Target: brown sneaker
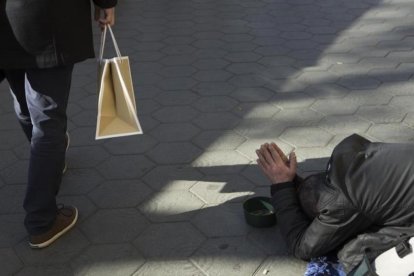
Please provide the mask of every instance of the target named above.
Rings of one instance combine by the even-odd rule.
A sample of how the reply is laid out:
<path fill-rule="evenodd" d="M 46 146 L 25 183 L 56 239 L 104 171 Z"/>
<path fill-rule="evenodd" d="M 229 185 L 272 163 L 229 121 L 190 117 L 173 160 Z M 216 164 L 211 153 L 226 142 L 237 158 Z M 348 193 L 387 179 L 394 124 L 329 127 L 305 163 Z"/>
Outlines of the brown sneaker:
<path fill-rule="evenodd" d="M 69 206 L 65 206 L 60 209 L 54 224 L 50 230 L 43 234 L 37 235 L 33 235 L 29 237 L 29 244 L 31 248 L 44 248 L 50 245 L 74 226 L 78 218 L 78 211 L 75 207 Z"/>

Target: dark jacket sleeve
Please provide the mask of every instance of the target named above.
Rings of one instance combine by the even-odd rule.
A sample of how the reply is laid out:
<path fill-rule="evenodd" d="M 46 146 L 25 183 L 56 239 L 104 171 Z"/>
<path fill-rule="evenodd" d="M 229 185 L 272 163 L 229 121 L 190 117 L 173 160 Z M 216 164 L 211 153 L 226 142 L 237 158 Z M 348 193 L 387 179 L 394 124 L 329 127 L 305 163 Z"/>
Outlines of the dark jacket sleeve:
<path fill-rule="evenodd" d="M 101 8 L 111 8 L 116 6 L 117 4 L 117 0 L 93 0 L 94 4 L 100 7 Z"/>
<path fill-rule="evenodd" d="M 310 258 L 324 255 L 335 249 L 358 232 L 367 227 L 371 223 L 357 212 L 347 212 L 338 208 L 334 208 L 337 210 L 324 209 L 319 216 L 311 221 L 301 209 L 300 205 L 293 182 L 274 185 L 272 199 L 272 204 L 275 209 L 278 222 L 282 234 L 286 239 L 289 250 L 297 257 L 304 260 L 309 260 Z"/>

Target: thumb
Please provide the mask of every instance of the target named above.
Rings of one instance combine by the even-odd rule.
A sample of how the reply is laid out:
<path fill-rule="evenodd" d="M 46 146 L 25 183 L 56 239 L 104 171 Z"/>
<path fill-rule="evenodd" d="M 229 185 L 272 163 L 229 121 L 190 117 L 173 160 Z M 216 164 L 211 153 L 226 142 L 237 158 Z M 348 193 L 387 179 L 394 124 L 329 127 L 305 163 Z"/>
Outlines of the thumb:
<path fill-rule="evenodd" d="M 289 155 L 289 166 L 292 171 L 296 172 L 297 168 L 297 160 L 295 152 L 291 152 Z"/>

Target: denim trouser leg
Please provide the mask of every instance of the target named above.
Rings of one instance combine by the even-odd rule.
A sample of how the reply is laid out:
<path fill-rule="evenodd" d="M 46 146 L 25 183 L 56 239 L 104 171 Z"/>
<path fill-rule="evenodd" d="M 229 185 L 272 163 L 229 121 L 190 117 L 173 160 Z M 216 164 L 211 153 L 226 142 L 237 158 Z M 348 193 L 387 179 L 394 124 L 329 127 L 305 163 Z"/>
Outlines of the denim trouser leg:
<path fill-rule="evenodd" d="M 56 196 L 60 185 L 65 156 L 65 135 L 67 124 L 66 111 L 73 67 L 73 65 L 54 68 L 44 69 L 6 70 L 6 76 L 10 84 L 15 101 L 15 110 L 21 124 L 31 143 L 31 151 L 28 176 L 28 184 L 24 201 L 24 208 L 26 212 L 25 225 L 29 234 L 35 235 L 43 233 L 50 229 L 57 215 Z M 28 110 L 30 122 L 27 117 L 26 110 Z"/>
<path fill-rule="evenodd" d="M 11 93 L 13 97 L 14 103 L 14 109 L 20 124 L 29 142 L 31 141 L 32 133 L 32 128 L 33 128 L 31 120 L 29 111 L 27 105 L 25 93 L 25 70 L 14 70 L 12 71 L 7 71 L 7 78 L 10 85 Z"/>

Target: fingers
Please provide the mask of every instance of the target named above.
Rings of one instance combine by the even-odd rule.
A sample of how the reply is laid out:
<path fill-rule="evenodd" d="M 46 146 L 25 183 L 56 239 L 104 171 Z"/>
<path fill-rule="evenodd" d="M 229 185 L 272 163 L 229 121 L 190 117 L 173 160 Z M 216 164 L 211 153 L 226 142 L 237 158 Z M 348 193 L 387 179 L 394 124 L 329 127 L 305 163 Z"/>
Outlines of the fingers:
<path fill-rule="evenodd" d="M 111 9 L 104 9 L 104 18 L 101 18 L 99 21 L 100 24 L 103 25 L 108 25 L 113 26 L 115 22 L 115 9 L 113 8 L 109 8 Z"/>
<path fill-rule="evenodd" d="M 272 160 L 270 160 L 271 158 L 269 151 L 266 149 L 263 148 L 267 147 L 263 144 L 257 151 L 256 149 L 256 153 L 260 160 L 263 167 L 268 167 L 271 163 L 272 165 Z"/>
<path fill-rule="evenodd" d="M 288 159 L 286 155 L 284 153 L 277 145 L 278 144 L 272 143 L 271 142 L 271 146 L 275 148 L 282 160 L 286 163 L 288 163 Z"/>
<path fill-rule="evenodd" d="M 106 9 L 102 9 L 98 7 L 95 7 L 95 11 L 94 16 L 95 21 L 98 21 L 98 23 L 102 31 L 104 29 L 106 25 L 108 25 L 113 26 L 115 23 L 115 8 Z"/>

